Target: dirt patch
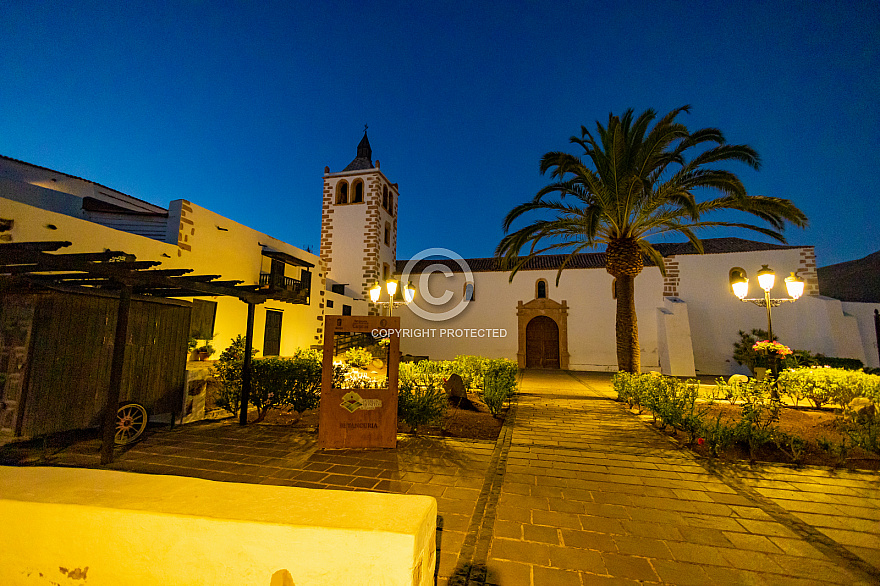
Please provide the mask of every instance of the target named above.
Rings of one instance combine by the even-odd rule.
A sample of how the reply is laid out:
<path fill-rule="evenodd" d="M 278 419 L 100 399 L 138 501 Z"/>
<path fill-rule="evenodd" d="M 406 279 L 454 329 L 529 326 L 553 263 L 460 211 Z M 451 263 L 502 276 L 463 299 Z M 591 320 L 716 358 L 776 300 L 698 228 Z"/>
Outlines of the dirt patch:
<path fill-rule="evenodd" d="M 779 420 L 774 424 L 782 432 L 800 437 L 807 442 L 801 464 L 837 467 L 842 466 L 853 469 L 880 470 L 880 456 L 858 448 L 852 448 L 843 458 L 838 454 L 833 454 L 820 447 L 821 440 L 838 443 L 846 437 L 845 432 L 839 427 L 835 413 L 831 410 L 823 409 L 785 407 L 780 411 Z M 735 425 L 741 418 L 741 407 L 737 405 L 721 404 L 717 403 L 697 408 L 705 410 L 704 415 L 705 421 L 714 422 L 720 414 L 721 420 L 729 426 Z M 792 463 L 792 458 L 771 442 L 758 450 L 755 459 L 759 461 L 781 463 Z M 683 445 L 701 456 L 712 457 L 708 444 L 688 444 L 689 439 L 685 433 L 667 428 L 664 432 L 673 437 Z M 736 443 L 725 450 L 719 458 L 723 460 L 751 460 L 749 449 L 744 443 Z M 648 415 L 647 410 L 642 416 Z"/>

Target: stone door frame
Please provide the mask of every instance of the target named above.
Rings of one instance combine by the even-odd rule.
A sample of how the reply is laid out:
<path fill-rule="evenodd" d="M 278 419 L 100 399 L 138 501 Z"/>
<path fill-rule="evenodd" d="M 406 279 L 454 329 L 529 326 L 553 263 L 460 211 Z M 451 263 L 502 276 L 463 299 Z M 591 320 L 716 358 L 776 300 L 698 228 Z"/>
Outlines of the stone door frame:
<path fill-rule="evenodd" d="M 569 370 L 569 360 L 567 326 L 568 308 L 566 299 L 559 303 L 548 298 L 532 300 L 526 303 L 519 301 L 517 308 L 518 332 L 518 344 L 517 361 L 520 369 L 526 368 L 526 329 L 528 324 L 535 316 L 546 316 L 553 320 L 559 328 L 559 361 L 561 370 Z"/>

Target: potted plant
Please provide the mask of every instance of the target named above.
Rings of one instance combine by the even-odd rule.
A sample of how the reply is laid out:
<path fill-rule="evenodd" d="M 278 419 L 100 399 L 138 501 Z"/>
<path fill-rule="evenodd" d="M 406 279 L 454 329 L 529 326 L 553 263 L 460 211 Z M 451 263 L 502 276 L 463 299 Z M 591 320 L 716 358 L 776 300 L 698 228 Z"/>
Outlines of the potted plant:
<path fill-rule="evenodd" d="M 195 352 L 199 361 L 203 361 L 208 359 L 215 351 L 215 350 L 208 340 L 206 340 L 204 345 L 196 348 Z"/>
<path fill-rule="evenodd" d="M 191 336 L 188 340 L 188 349 L 187 353 L 191 360 L 196 359 L 195 351 L 198 345 L 198 340 Z"/>

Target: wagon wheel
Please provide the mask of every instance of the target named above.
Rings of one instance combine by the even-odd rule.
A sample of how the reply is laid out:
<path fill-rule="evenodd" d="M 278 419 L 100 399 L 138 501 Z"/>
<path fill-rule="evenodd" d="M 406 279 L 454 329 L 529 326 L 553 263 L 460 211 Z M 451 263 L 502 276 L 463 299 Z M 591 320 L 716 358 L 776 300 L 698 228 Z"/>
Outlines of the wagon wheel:
<path fill-rule="evenodd" d="M 126 445 L 131 443 L 138 439 L 143 433 L 146 428 L 148 418 L 146 409 L 142 405 L 132 402 L 121 404 L 117 411 L 115 434 L 114 441 L 116 445 Z"/>

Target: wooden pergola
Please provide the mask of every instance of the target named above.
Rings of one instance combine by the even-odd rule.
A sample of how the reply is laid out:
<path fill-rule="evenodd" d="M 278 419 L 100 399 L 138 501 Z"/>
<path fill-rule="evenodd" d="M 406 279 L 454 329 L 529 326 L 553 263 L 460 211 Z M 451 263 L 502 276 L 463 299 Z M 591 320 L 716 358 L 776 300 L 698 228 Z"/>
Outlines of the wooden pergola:
<path fill-rule="evenodd" d="M 67 241 L 0 243 L 0 293 L 19 292 L 23 290 L 46 289 L 80 293 L 103 291 L 118 293 L 119 300 L 110 377 L 103 418 L 101 464 L 107 464 L 113 461 L 115 408 L 120 396 L 132 294 L 164 298 L 179 297 L 222 296 L 237 297 L 248 305 L 245 351 L 242 378 L 240 425 L 247 425 L 247 405 L 251 389 L 250 367 L 253 343 L 253 329 L 255 306 L 266 301 L 272 294 L 260 291 L 260 284 L 246 285 L 239 280 L 220 280 L 221 275 L 192 275 L 193 269 L 157 269 L 161 261 L 140 261 L 133 255 L 125 252 L 105 250 L 104 252 L 55 254 L 58 250 L 72 245 Z"/>

